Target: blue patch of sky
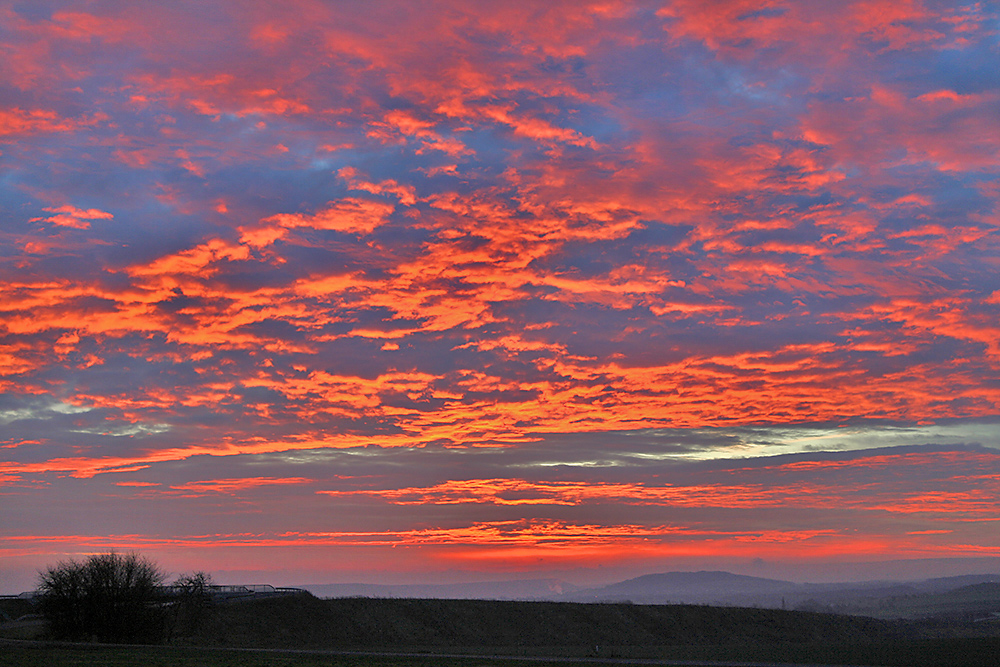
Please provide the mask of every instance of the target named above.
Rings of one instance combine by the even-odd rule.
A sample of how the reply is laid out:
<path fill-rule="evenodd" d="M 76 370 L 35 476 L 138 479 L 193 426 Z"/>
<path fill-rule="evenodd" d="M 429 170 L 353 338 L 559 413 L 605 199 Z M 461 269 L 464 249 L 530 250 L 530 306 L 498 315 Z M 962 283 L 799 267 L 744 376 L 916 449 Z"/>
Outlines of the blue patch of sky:
<path fill-rule="evenodd" d="M 50 20 L 55 10 L 54 7 L 60 7 L 65 3 L 55 0 L 31 0 L 27 2 L 17 2 L 12 5 L 13 11 L 26 19 L 36 22 Z"/>
<path fill-rule="evenodd" d="M 937 90 L 952 90 L 959 94 L 979 94 L 1000 89 L 1000 68 L 996 67 L 1000 55 L 1000 45 L 998 37 L 994 35 L 960 48 L 949 48 L 937 50 L 930 53 L 924 51 L 912 53 L 894 51 L 890 53 L 879 54 L 876 58 L 879 72 L 885 80 L 908 84 L 915 94 Z M 1000 25 L 996 29 L 1000 34 Z"/>
<path fill-rule="evenodd" d="M 21 234 L 40 231 L 41 227 L 39 222 L 29 222 L 32 218 L 49 216 L 53 214 L 41 210 L 48 204 L 38 201 L 27 193 L 31 189 L 24 187 L 23 170 L 15 169 L 1 169 L 0 174 L 0 234 Z M 0 256 L 22 256 L 24 247 L 13 243 L 0 243 Z"/>
<path fill-rule="evenodd" d="M 214 175 L 209 184 L 213 196 L 221 196 L 228 201 L 235 200 L 238 205 L 257 211 L 260 217 L 281 213 L 314 213 L 325 206 L 327 202 L 347 196 L 348 192 L 346 183 L 332 172 L 316 170 L 304 171 L 296 169 L 291 164 L 285 169 L 279 164 L 263 170 L 258 164 L 238 163 Z"/>
<path fill-rule="evenodd" d="M 747 12 L 736 17 L 736 20 L 741 21 L 749 21 L 764 18 L 773 18 L 782 16 L 787 13 L 788 9 L 787 7 L 766 7 L 761 9 Z"/>

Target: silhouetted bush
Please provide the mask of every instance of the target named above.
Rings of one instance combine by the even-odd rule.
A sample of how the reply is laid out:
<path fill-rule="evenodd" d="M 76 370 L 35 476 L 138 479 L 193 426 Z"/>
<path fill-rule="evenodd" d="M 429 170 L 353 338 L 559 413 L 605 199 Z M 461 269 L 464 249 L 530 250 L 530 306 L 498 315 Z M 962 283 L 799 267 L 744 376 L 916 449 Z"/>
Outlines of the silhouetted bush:
<path fill-rule="evenodd" d="M 92 556 L 82 562 L 70 560 L 49 568 L 40 574 L 39 590 L 42 595 L 42 612 L 49 622 L 51 633 L 55 638 L 77 640 L 93 640 L 116 643 L 133 642 L 154 643 L 163 640 L 164 613 L 159 601 L 159 588 L 165 576 L 153 563 L 135 553 L 121 554 L 112 552 Z"/>
<path fill-rule="evenodd" d="M 174 634 L 182 636 L 189 636 L 196 633 L 204 621 L 207 614 L 213 606 L 211 594 L 213 583 L 211 575 L 202 571 L 191 574 L 183 575 L 171 584 L 170 591 L 174 601 L 170 606 L 171 610 L 168 619 L 168 640 L 173 638 Z"/>

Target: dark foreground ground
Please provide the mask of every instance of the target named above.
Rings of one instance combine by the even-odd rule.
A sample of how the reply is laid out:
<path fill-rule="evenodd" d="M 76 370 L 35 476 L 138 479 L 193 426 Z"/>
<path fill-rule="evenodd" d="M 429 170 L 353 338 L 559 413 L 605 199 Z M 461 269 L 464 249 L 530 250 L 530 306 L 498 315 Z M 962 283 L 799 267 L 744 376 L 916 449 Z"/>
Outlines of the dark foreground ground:
<path fill-rule="evenodd" d="M 597 664 L 601 661 L 681 660 L 694 664 L 727 663 L 968 667 L 1000 665 L 1000 621 L 955 617 L 910 621 L 883 621 L 870 618 L 790 611 L 679 605 L 652 605 L 347 598 L 324 601 L 307 594 L 215 605 L 203 611 L 196 624 L 180 618 L 168 647 L 31 646 L 14 643 L 0 644 L 0 667 L 45 665 L 114 666 L 165 665 L 212 667 L 225 665 L 340 666 L 347 667 L 441 665 L 457 667 L 556 664 Z M 357 651 L 438 655 L 433 656 L 336 655 L 329 651 Z M 534 657 L 540 661 L 502 660 L 491 656 Z M 442 654 L 476 656 L 465 658 L 447 658 Z M 553 662 L 556 657 L 569 658 L 573 662 Z"/>
<path fill-rule="evenodd" d="M 753 657 L 739 651 L 721 651 L 710 649 L 688 652 L 687 657 L 674 659 L 625 658 L 519 657 L 433 655 L 335 654 L 331 652 L 292 651 L 276 649 L 218 649 L 205 647 L 147 646 L 116 647 L 103 645 L 55 646 L 17 646 L 0 639 L 0 667 L 245 667 L 593 667 L 597 665 L 675 665 L 723 667 L 779 667 L 785 665 L 837 666 L 874 664 L 908 666 L 996 666 L 1000 644 L 993 642 L 933 642 L 894 647 L 884 652 L 860 655 L 858 660 L 846 663 L 816 662 L 815 656 L 809 649 L 801 653 L 799 661 L 786 654 Z M 822 654 L 835 655 L 841 652 L 835 649 Z"/>
<path fill-rule="evenodd" d="M 481 658 L 456 658 L 433 656 L 331 655 L 322 653 L 292 652 L 283 653 L 272 650 L 242 650 L 176 647 L 126 647 L 92 646 L 69 647 L 13 646 L 0 644 L 0 666 L 6 667 L 161 667 L 456 667 L 543 667 L 547 663 Z M 593 666 L 593 663 L 559 662 L 547 664 L 569 667 Z"/>

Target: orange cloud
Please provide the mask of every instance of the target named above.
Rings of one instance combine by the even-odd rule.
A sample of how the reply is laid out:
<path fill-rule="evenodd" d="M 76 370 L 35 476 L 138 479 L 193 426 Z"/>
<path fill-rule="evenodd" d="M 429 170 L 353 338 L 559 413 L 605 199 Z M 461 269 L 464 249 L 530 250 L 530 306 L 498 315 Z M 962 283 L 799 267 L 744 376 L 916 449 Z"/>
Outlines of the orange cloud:
<path fill-rule="evenodd" d="M 882 85 L 873 85 L 868 96 L 817 103 L 803 120 L 802 135 L 808 141 L 830 147 L 832 154 L 857 164 L 870 164 L 874 158 L 884 164 L 916 164 L 932 161 L 941 171 L 991 170 L 995 165 L 995 157 L 1000 144 L 986 129 L 991 123 L 990 113 L 985 110 L 995 105 L 1000 96 L 993 94 L 983 94 L 972 112 L 964 111 L 970 100 L 942 91 L 909 97 L 902 92 Z M 905 154 L 898 155 L 901 147 Z"/>
<path fill-rule="evenodd" d="M 337 231 L 356 234 L 369 234 L 376 228 L 386 223 L 388 216 L 395 210 L 393 205 L 379 202 L 349 197 L 333 202 L 329 202 L 328 207 L 314 214 L 278 214 L 261 221 L 265 225 L 273 225 L 287 229 L 306 228 Z M 254 239 L 259 244 L 262 236 Z"/>
<path fill-rule="evenodd" d="M 0 137 L 9 136 L 16 136 L 39 132 L 67 132 L 75 130 L 78 126 L 74 121 L 62 119 L 53 111 L 37 110 L 28 111 L 16 108 L 0 109 Z"/>
<path fill-rule="evenodd" d="M 366 191 L 375 194 L 381 194 L 386 193 L 395 195 L 404 206 L 413 206 L 416 202 L 415 189 L 411 186 L 401 185 L 394 180 L 386 180 L 379 183 L 372 183 L 360 178 L 356 169 L 349 167 L 344 167 L 337 172 L 340 177 L 346 181 L 351 189 Z"/>
<path fill-rule="evenodd" d="M 32 222 L 42 221 L 51 223 L 57 226 L 81 229 L 89 229 L 91 220 L 106 220 L 114 218 L 113 214 L 96 209 L 79 209 L 71 205 L 62 205 L 64 206 L 47 208 L 43 210 L 57 214 L 46 218 L 31 218 Z"/>
<path fill-rule="evenodd" d="M 617 504 L 704 508 L 709 507 L 744 508 L 789 507 L 830 509 L 838 507 L 848 507 L 855 510 L 912 513 L 998 515 L 988 499 L 999 489 L 991 489 L 997 480 L 980 481 L 988 487 L 972 492 L 961 490 L 923 490 L 916 492 L 891 484 L 876 482 L 867 484 L 862 495 L 854 485 L 816 479 L 792 483 L 756 482 L 733 484 L 654 486 L 643 484 L 609 484 L 589 482 L 531 482 L 519 479 L 450 480 L 430 487 L 370 490 L 322 491 L 316 493 L 338 498 L 374 497 L 396 505 L 455 504 L 527 505 L 575 505 L 612 502 Z M 880 456 L 850 461 L 821 461 L 779 466 L 778 470 L 813 471 L 834 466 L 848 466 L 854 470 L 867 471 Z M 895 471 L 906 465 L 921 465 L 919 454 L 913 460 L 901 455 L 892 464 Z M 936 464 L 941 463 L 936 456 L 923 457 Z M 954 486 L 962 486 L 966 483 L 959 480 Z"/>
<path fill-rule="evenodd" d="M 50 30 L 52 35 L 60 39 L 83 40 L 101 39 L 110 42 L 115 42 L 134 39 L 139 36 L 137 32 L 145 33 L 141 25 L 126 18 L 102 16 L 83 12 L 65 11 L 56 11 L 51 16 L 51 22 L 46 27 Z"/>
<path fill-rule="evenodd" d="M 828 530 L 711 531 L 669 526 L 609 525 L 538 520 L 524 521 L 478 522 L 462 527 L 390 531 L 345 531 L 215 534 L 169 537 L 135 534 L 99 536 L 77 535 L 30 535 L 8 536 L 0 548 L 0 557 L 90 551 L 109 548 L 124 549 L 206 551 L 220 556 L 237 549 L 290 548 L 350 548 L 397 547 L 423 550 L 431 560 L 443 563 L 468 562 L 490 562 L 503 569 L 542 558 L 564 563 L 608 564 L 631 560 L 682 556 L 723 557 L 757 557 L 799 559 L 860 558 L 888 555 L 929 557 L 957 553 L 997 554 L 999 547 L 986 545 L 939 545 L 928 541 L 933 535 L 914 534 L 903 540 Z"/>
<path fill-rule="evenodd" d="M 830 57 L 841 59 L 841 50 L 877 44 L 884 50 L 895 50 L 925 46 L 940 46 L 948 41 L 946 31 L 950 31 L 953 19 L 929 11 L 920 0 L 866 0 L 844 3 L 835 8 L 823 3 L 784 3 L 773 0 L 725 0 L 706 6 L 696 0 L 671 0 L 657 14 L 670 19 L 665 28 L 672 39 L 684 37 L 700 40 L 713 50 L 732 57 L 753 49 L 769 48 L 790 51 L 793 55 L 814 57 L 824 52 Z"/>
<path fill-rule="evenodd" d="M 314 480 L 299 477 L 291 478 L 257 477 L 250 478 L 234 478 L 211 480 L 195 481 L 170 486 L 170 490 L 186 492 L 184 497 L 195 497 L 212 493 L 235 495 L 242 491 L 263 486 L 280 485 L 300 485 L 312 483 Z"/>

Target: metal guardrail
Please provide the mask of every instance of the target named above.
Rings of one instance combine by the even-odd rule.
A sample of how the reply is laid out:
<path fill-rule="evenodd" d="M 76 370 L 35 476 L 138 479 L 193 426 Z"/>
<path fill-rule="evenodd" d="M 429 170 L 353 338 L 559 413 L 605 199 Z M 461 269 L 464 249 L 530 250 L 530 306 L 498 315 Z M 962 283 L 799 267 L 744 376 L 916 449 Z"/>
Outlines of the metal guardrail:
<path fill-rule="evenodd" d="M 205 587 L 205 593 L 214 598 L 261 597 L 280 595 L 286 595 L 306 592 L 305 589 L 290 587 L 278 587 L 268 584 L 247 584 L 243 585 L 210 585 Z M 160 594 L 167 596 L 180 596 L 191 591 L 190 589 L 182 586 L 165 585 L 159 587 Z M 0 595 L 0 599 L 14 600 L 18 599 L 32 601 L 41 595 L 38 591 L 27 591 L 19 594 L 8 594 Z"/>
<path fill-rule="evenodd" d="M 265 597 L 287 595 L 305 592 L 304 589 L 289 587 L 278 587 L 268 584 L 246 584 L 242 585 L 209 585 L 204 588 L 204 593 L 215 600 L 225 600 L 258 597 Z M 181 596 L 190 592 L 189 588 L 178 586 L 164 586 L 159 589 L 165 596 Z"/>

